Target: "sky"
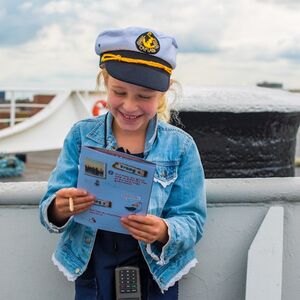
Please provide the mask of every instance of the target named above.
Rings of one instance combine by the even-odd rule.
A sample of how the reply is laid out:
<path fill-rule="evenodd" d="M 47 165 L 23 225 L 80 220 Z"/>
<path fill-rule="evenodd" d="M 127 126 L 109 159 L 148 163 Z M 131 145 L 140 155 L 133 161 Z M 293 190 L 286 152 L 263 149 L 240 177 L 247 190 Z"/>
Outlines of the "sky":
<path fill-rule="evenodd" d="M 88 0 L 32 1 L 0 0 L 0 88 L 95 88 L 95 78 L 98 71 L 98 58 L 94 50 L 95 40 L 100 31 L 112 28 L 122 28 L 130 26 L 138 26 L 147 27 L 173 35 L 176 39 L 179 47 L 176 68 L 172 77 L 184 85 L 203 86 L 253 86 L 262 81 L 282 83 L 286 89 L 300 88 L 300 0 L 292 0 L 154 0 L 150 1 L 142 0 Z"/>

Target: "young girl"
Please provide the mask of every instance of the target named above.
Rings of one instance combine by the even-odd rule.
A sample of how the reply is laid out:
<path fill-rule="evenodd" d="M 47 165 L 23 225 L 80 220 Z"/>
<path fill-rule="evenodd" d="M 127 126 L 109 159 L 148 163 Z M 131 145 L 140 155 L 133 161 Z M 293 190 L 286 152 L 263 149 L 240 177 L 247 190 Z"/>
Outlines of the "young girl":
<path fill-rule="evenodd" d="M 138 266 L 140 271 L 142 299 L 178 299 L 178 280 L 197 263 L 194 247 L 203 234 L 203 227 L 206 217 L 206 206 L 203 170 L 197 148 L 191 136 L 166 122 L 169 116 L 165 94 L 170 86 L 170 76 L 176 65 L 177 44 L 173 37 L 149 29 L 132 27 L 121 30 L 111 30 L 100 33 L 96 41 L 96 52 L 100 57 L 100 66 L 107 90 L 109 111 L 105 116 L 80 121 L 73 126 L 66 138 L 56 166 L 50 177 L 47 191 L 40 203 L 40 216 L 42 224 L 51 232 L 63 233 L 59 241 L 52 260 L 69 280 L 75 281 L 75 300 L 103 299 L 108 300 L 115 299 L 115 288 L 114 269 L 119 266 Z M 102 230 L 95 230 L 75 222 L 72 216 L 88 209 L 94 203 L 95 197 L 84 190 L 77 188 L 78 161 L 82 145 L 101 147 L 127 152 L 155 163 L 156 167 L 150 202 L 147 216 L 131 215 L 121 218 L 120 223 L 129 230 L 130 235 L 115 233 Z"/>

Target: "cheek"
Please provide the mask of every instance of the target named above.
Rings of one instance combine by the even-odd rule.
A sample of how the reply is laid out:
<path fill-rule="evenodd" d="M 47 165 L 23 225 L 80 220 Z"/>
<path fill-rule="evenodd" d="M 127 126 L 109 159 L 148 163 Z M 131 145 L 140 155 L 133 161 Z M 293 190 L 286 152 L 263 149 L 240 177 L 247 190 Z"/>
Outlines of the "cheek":
<path fill-rule="evenodd" d="M 110 94 L 108 94 L 107 101 L 107 102 L 109 106 L 110 107 L 112 108 L 118 106 L 119 102 L 118 99 Z"/>
<path fill-rule="evenodd" d="M 158 106 L 156 103 L 151 103 L 147 104 L 149 103 L 145 104 L 144 103 L 143 108 L 144 112 L 149 113 L 147 114 L 152 115 L 154 116 L 156 114 Z"/>
<path fill-rule="evenodd" d="M 154 114 L 158 111 L 159 103 L 159 99 L 156 99 L 148 103 L 146 103 L 146 108 L 148 112 Z"/>

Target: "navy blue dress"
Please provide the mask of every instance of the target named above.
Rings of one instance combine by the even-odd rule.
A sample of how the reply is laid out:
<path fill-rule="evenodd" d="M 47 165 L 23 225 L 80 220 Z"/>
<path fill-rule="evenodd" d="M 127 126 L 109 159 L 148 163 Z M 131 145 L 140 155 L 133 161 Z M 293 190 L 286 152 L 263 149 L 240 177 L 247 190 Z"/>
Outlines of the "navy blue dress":
<path fill-rule="evenodd" d="M 140 250 L 138 242 L 130 235 L 106 231 L 102 230 L 98 230 L 92 254 L 86 271 L 79 277 L 75 280 L 75 300 L 112 300 L 116 299 L 115 290 L 115 268 L 121 266 L 139 266 L 140 270 L 142 300 L 178 300 L 178 281 L 174 286 L 170 288 L 163 295 L 152 276 Z M 142 156 L 142 154 L 137 154 L 137 156 Z M 118 151 L 124 151 L 122 148 Z"/>

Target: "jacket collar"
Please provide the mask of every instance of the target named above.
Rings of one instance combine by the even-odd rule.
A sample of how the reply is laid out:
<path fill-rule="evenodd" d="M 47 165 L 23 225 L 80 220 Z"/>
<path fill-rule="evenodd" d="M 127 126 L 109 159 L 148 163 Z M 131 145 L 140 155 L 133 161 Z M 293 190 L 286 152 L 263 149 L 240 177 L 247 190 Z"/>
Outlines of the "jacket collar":
<path fill-rule="evenodd" d="M 102 147 L 106 147 L 108 149 L 114 149 L 118 146 L 112 130 L 113 115 L 109 112 L 104 116 L 100 116 L 102 117 L 97 118 L 97 123 L 92 129 L 86 136 L 88 138 L 94 141 Z M 144 154 L 146 157 L 155 141 L 157 133 L 158 119 L 156 114 L 149 122 L 147 129 L 144 150 Z"/>
<path fill-rule="evenodd" d="M 86 138 L 95 142 L 101 146 L 102 147 L 104 147 L 105 141 L 104 125 L 105 120 L 106 119 L 101 116 L 96 119 L 96 123 L 95 124 L 90 131 L 86 134 Z"/>

